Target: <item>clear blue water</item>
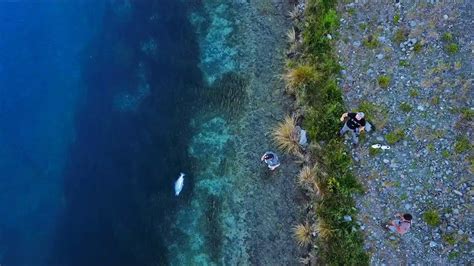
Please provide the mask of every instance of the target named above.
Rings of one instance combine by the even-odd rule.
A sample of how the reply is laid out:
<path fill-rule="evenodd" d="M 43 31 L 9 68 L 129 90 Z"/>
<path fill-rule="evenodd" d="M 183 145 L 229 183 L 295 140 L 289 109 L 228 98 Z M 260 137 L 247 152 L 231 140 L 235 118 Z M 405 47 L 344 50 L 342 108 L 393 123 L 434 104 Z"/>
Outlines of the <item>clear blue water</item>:
<path fill-rule="evenodd" d="M 191 193 L 185 193 L 179 202 L 173 193 L 172 184 L 179 172 L 189 170 L 192 166 L 186 154 L 186 148 L 192 132 L 187 128 L 198 99 L 196 88 L 202 87 L 201 74 L 197 66 L 199 62 L 199 48 L 187 16 L 188 9 L 193 7 L 175 0 L 137 1 L 112 0 L 108 1 L 0 1 L 0 217 L 0 265 L 155 265 L 167 264 L 168 258 L 162 239 L 168 228 L 172 215 Z M 193 190 L 190 180 L 184 192 Z"/>

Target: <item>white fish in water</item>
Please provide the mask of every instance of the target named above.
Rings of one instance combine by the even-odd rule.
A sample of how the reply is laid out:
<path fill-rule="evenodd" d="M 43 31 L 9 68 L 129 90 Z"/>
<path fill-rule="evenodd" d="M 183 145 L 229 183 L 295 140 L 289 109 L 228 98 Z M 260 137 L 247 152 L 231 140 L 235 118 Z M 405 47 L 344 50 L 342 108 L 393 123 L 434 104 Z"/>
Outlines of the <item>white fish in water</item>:
<path fill-rule="evenodd" d="M 185 174 L 184 173 L 180 173 L 180 175 L 178 179 L 176 180 L 174 188 L 175 190 L 175 195 L 178 196 L 180 192 L 181 192 L 184 185 L 184 178 Z"/>

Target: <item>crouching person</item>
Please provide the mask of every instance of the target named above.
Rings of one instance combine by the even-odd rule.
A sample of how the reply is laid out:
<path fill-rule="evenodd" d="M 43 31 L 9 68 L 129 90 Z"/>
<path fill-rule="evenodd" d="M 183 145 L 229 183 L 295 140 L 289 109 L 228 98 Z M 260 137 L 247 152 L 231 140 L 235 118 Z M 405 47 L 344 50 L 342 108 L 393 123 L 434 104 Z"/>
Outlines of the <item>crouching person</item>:
<path fill-rule="evenodd" d="M 347 131 L 351 131 L 352 133 L 352 139 L 353 145 L 357 145 L 359 140 L 359 136 L 360 132 L 364 131 L 365 129 L 366 122 L 364 118 L 364 116 L 365 116 L 363 112 L 359 112 L 357 113 L 345 113 L 341 116 L 340 121 L 342 122 L 346 120 L 343 127 L 342 128 L 339 133 L 339 136 L 343 136 Z"/>
<path fill-rule="evenodd" d="M 269 152 L 265 152 L 265 154 L 261 157 L 261 161 L 266 163 L 269 169 L 273 171 L 275 169 L 279 166 L 280 166 L 280 163 L 278 157 L 275 153 L 268 151 Z"/>

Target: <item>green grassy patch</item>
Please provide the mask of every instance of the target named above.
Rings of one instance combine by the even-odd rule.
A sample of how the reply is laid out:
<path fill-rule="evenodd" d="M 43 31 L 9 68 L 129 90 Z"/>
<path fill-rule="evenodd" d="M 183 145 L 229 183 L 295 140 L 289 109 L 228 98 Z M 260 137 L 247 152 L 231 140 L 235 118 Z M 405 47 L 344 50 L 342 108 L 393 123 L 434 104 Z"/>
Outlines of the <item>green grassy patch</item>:
<path fill-rule="evenodd" d="M 456 235 L 452 233 L 450 234 L 444 234 L 442 238 L 443 238 L 443 241 L 452 246 L 456 244 L 457 243 L 456 236 Z"/>
<path fill-rule="evenodd" d="M 459 51 L 459 47 L 458 44 L 454 43 L 450 43 L 445 46 L 445 50 L 447 53 L 453 55 L 451 54 L 455 54 Z"/>
<path fill-rule="evenodd" d="M 439 226 L 441 222 L 439 213 L 435 210 L 428 210 L 430 211 L 426 211 L 423 215 L 423 220 L 430 226 L 434 227 Z"/>
<path fill-rule="evenodd" d="M 414 51 L 416 53 L 420 53 L 423 49 L 423 45 L 419 42 L 417 42 L 414 46 L 413 52 Z"/>
<path fill-rule="evenodd" d="M 401 14 L 397 13 L 393 16 L 393 20 L 394 24 L 398 24 L 400 20 L 400 15 Z"/>
<path fill-rule="evenodd" d="M 448 32 L 447 32 L 443 34 L 442 39 L 445 42 L 452 42 L 454 38 L 452 33 Z"/>
<path fill-rule="evenodd" d="M 418 96 L 419 94 L 418 90 L 415 88 L 411 88 L 413 89 L 410 89 L 409 93 L 410 97 L 414 98 Z"/>
<path fill-rule="evenodd" d="M 395 130 L 387 134 L 385 137 L 388 143 L 392 145 L 403 139 L 405 136 L 405 134 L 403 130 L 401 129 L 395 129 Z"/>
<path fill-rule="evenodd" d="M 378 155 L 382 152 L 381 149 L 378 149 L 370 147 L 369 150 L 369 155 L 373 157 L 377 156 Z"/>
<path fill-rule="evenodd" d="M 408 30 L 404 28 L 399 28 L 394 34 L 392 39 L 395 43 L 399 44 L 405 41 L 407 38 L 409 34 L 409 32 Z"/>
<path fill-rule="evenodd" d="M 317 154 L 321 163 L 321 168 L 329 175 L 321 180 L 320 184 L 325 190 L 323 200 L 314 199 L 315 213 L 308 213 L 312 217 L 316 214 L 321 230 L 325 230 L 325 235 L 319 232 L 317 242 L 319 258 L 323 265 L 369 265 L 369 257 L 363 247 L 363 237 L 360 231 L 356 230 L 359 226 L 355 221 L 347 222 L 343 220 L 344 215 L 356 216 L 356 211 L 353 194 L 362 192 L 362 187 L 350 170 L 351 164 L 351 158 L 344 144 L 337 134 L 341 126 L 339 119 L 342 113 L 346 112 L 341 91 L 337 84 L 336 79 L 341 69 L 334 54 L 332 42 L 326 38 L 327 33 L 336 36 L 335 32 L 340 23 L 335 11 L 337 0 L 308 0 L 306 10 L 303 32 L 303 44 L 305 53 L 298 60 L 306 64 L 310 64 L 321 74 L 320 79 L 312 81 L 302 88 L 301 93 L 296 95 L 298 100 L 308 111 L 304 121 L 304 125 L 311 139 L 321 144 L 321 149 Z"/>
<path fill-rule="evenodd" d="M 409 113 L 413 109 L 411 105 L 405 102 L 401 103 L 399 107 L 400 109 L 401 110 L 406 113 Z"/>
<path fill-rule="evenodd" d="M 453 260 L 459 257 L 460 253 L 457 251 L 452 251 L 454 252 L 450 252 L 448 256 L 449 261 L 450 260 Z"/>
<path fill-rule="evenodd" d="M 407 60 L 403 60 L 403 59 L 399 61 L 399 66 L 404 67 L 408 67 L 410 65 L 408 61 Z"/>
<path fill-rule="evenodd" d="M 468 138 L 464 136 L 458 138 L 457 139 L 454 145 L 454 149 L 457 154 L 462 153 L 466 151 L 470 150 L 471 146 L 471 145 Z"/>
<path fill-rule="evenodd" d="M 377 37 L 372 35 L 368 35 L 365 39 L 364 37 L 363 44 L 364 46 L 370 49 L 374 49 L 380 46 L 380 42 L 379 42 Z"/>
<path fill-rule="evenodd" d="M 390 77 L 386 75 L 382 75 L 377 78 L 378 85 L 382 88 L 388 88 L 389 85 L 391 80 L 391 77 Z"/>

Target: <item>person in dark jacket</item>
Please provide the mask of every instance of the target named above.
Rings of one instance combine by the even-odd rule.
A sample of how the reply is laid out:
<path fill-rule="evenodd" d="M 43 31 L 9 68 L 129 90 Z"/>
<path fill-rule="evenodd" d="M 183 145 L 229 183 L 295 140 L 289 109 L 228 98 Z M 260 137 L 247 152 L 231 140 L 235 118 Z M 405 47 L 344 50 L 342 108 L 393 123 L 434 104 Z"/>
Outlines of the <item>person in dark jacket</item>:
<path fill-rule="evenodd" d="M 342 128 L 339 133 L 340 136 L 343 136 L 347 131 L 351 131 L 352 133 L 352 140 L 354 145 L 357 145 L 359 140 L 359 136 L 360 132 L 364 131 L 366 123 L 364 116 L 365 116 L 363 112 L 359 112 L 355 113 L 345 113 L 340 117 L 341 122 L 346 120 L 343 127 Z"/>

